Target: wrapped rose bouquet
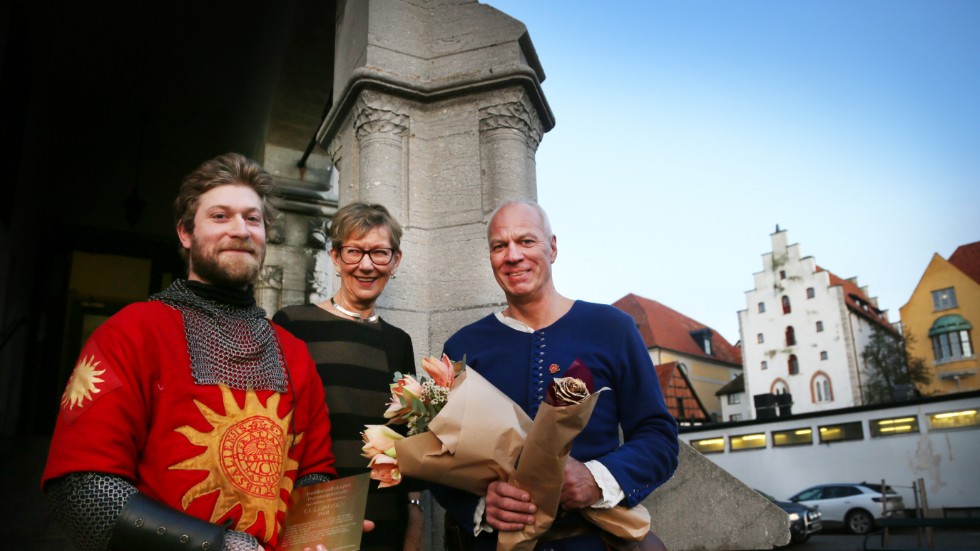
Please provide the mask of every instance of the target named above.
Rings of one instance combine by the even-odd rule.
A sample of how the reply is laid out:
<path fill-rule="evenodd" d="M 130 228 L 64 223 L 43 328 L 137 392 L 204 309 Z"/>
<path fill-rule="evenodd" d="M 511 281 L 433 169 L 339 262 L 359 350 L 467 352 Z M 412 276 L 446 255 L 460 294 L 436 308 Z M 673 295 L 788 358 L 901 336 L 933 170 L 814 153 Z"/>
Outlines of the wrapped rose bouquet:
<path fill-rule="evenodd" d="M 528 491 L 537 507 L 534 523 L 519 531 L 500 533 L 497 550 L 532 549 L 537 539 L 551 527 L 557 513 L 565 466 L 574 438 L 583 430 L 590 417 L 601 392 L 594 392 L 591 372 L 577 359 L 563 377 L 554 379 L 533 421 L 508 397 L 473 370 L 463 370 L 463 362 L 452 362 L 444 355 L 441 360 L 430 358 L 423 359 L 423 368 L 429 377 L 419 381 L 413 377 L 397 375 L 386 415 L 390 424 L 408 424 L 410 436 L 403 437 L 386 426 L 367 426 L 363 434 L 365 457 L 369 457 L 373 478 L 380 480 L 382 487 L 397 484 L 404 475 L 452 487 L 483 496 L 490 481 L 503 480 Z M 620 508 L 583 510 L 584 517 L 615 537 L 637 541 L 649 531 L 649 514 L 641 505 L 633 509 Z"/>

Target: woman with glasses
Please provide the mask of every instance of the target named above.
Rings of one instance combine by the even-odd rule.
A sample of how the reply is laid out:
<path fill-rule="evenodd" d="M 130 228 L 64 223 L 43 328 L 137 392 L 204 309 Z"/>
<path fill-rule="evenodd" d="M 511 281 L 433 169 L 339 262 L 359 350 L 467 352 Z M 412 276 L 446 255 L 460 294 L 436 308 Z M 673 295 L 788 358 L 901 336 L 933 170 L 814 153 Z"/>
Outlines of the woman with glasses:
<path fill-rule="evenodd" d="M 275 322 L 306 342 L 323 383 L 332 426 L 331 433 L 338 474 L 342 477 L 367 472 L 367 460 L 361 456 L 362 441 L 360 434 L 366 424 L 385 424 L 384 414 L 394 373 L 416 373 L 413 346 L 408 334 L 379 317 L 374 307 L 389 280 L 394 279 L 402 254 L 399 248 L 402 228 L 383 205 L 354 202 L 336 211 L 330 228 L 331 248 L 329 252 L 339 279 L 339 287 L 329 299 L 319 304 L 285 307 L 272 318 Z M 369 493 L 366 517 L 376 523 L 374 531 L 363 535 L 361 550 L 422 550 L 423 518 L 418 492 L 410 492 L 412 484 L 405 481 L 396 487 L 379 490 L 374 482 Z"/>

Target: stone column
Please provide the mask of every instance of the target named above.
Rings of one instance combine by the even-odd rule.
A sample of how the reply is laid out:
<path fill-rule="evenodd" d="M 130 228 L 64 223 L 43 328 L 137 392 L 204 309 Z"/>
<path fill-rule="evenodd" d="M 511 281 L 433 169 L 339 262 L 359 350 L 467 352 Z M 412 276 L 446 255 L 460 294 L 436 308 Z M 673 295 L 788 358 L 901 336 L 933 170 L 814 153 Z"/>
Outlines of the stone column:
<path fill-rule="evenodd" d="M 484 212 L 489 213 L 504 199 L 536 199 L 535 153 L 542 136 L 541 124 L 525 95 L 521 93 L 518 97 L 480 109 L 479 120 L 482 172 L 484 184 L 483 197 Z"/>
<path fill-rule="evenodd" d="M 354 127 L 359 151 L 358 182 L 359 199 L 366 202 L 384 204 L 397 220 L 406 220 L 404 172 L 407 167 L 407 159 L 404 145 L 409 122 L 406 105 L 395 97 L 366 89 L 358 98 L 355 109 Z"/>

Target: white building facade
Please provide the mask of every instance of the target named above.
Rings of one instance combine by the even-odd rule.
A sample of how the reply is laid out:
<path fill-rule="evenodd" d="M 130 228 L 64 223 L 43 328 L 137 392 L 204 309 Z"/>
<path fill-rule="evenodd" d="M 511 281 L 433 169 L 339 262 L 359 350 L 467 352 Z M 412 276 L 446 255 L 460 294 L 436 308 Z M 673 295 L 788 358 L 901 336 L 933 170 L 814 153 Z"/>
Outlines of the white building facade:
<path fill-rule="evenodd" d="M 980 478 L 976 474 L 976 459 L 980 452 L 980 391 L 909 400 L 895 404 L 856 407 L 818 413 L 803 414 L 769 420 L 759 420 L 681 428 L 680 438 L 747 485 L 783 499 L 811 485 L 836 482 L 886 482 L 902 494 L 905 507 L 912 510 L 917 502 L 912 483 L 921 478 L 925 483 L 929 506 L 935 516 L 943 516 L 943 509 L 968 508 L 975 516 L 980 507 Z"/>
<path fill-rule="evenodd" d="M 878 309 L 876 300 L 868 297 L 867 289 L 858 288 L 856 280 L 844 280 L 819 267 L 813 257 L 801 257 L 799 244 L 788 245 L 787 231 L 778 229 L 772 236 L 772 252 L 763 254 L 763 271 L 754 274 L 754 288 L 746 293 L 747 308 L 738 312 L 742 345 L 746 397 L 750 404 L 753 418 L 766 418 L 791 413 L 798 414 L 863 405 L 861 386 L 864 367 L 861 355 L 876 327 L 893 332 L 884 311 Z"/>

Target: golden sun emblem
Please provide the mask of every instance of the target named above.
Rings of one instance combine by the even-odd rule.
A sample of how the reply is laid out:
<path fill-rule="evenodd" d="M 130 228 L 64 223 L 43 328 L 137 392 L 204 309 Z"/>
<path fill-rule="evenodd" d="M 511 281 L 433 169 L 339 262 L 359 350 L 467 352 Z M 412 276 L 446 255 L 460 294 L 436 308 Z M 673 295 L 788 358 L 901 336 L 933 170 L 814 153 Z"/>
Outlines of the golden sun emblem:
<path fill-rule="evenodd" d="M 101 392 L 97 385 L 105 381 L 99 377 L 105 373 L 105 369 L 95 370 L 102 361 L 95 361 L 95 355 L 81 358 L 75 366 L 61 400 L 62 407 L 70 409 L 82 405 L 85 399 L 93 400 L 92 394 Z"/>
<path fill-rule="evenodd" d="M 176 470 L 199 470 L 210 471 L 207 477 L 184 494 L 181 505 L 186 509 L 196 498 L 216 491 L 220 493 L 209 521 L 216 522 L 240 503 L 243 511 L 237 530 L 246 530 L 258 522 L 258 512 L 263 513 L 266 542 L 271 538 L 278 523 L 277 513 L 286 511 L 286 504 L 279 494 L 282 489 L 289 493 L 293 490 L 293 480 L 284 474 L 298 468 L 298 461 L 289 457 L 288 453 L 294 438 L 289 432 L 292 410 L 281 420 L 277 413 L 281 394 L 272 394 L 263 407 L 254 391 L 245 391 L 245 407 L 239 407 L 230 388 L 220 384 L 225 414 L 221 415 L 195 400 L 195 405 L 214 430 L 202 433 L 189 425 L 175 429 L 195 445 L 207 448 L 202 454 L 170 467 Z M 297 435 L 294 441 L 299 442 L 303 435 Z"/>

